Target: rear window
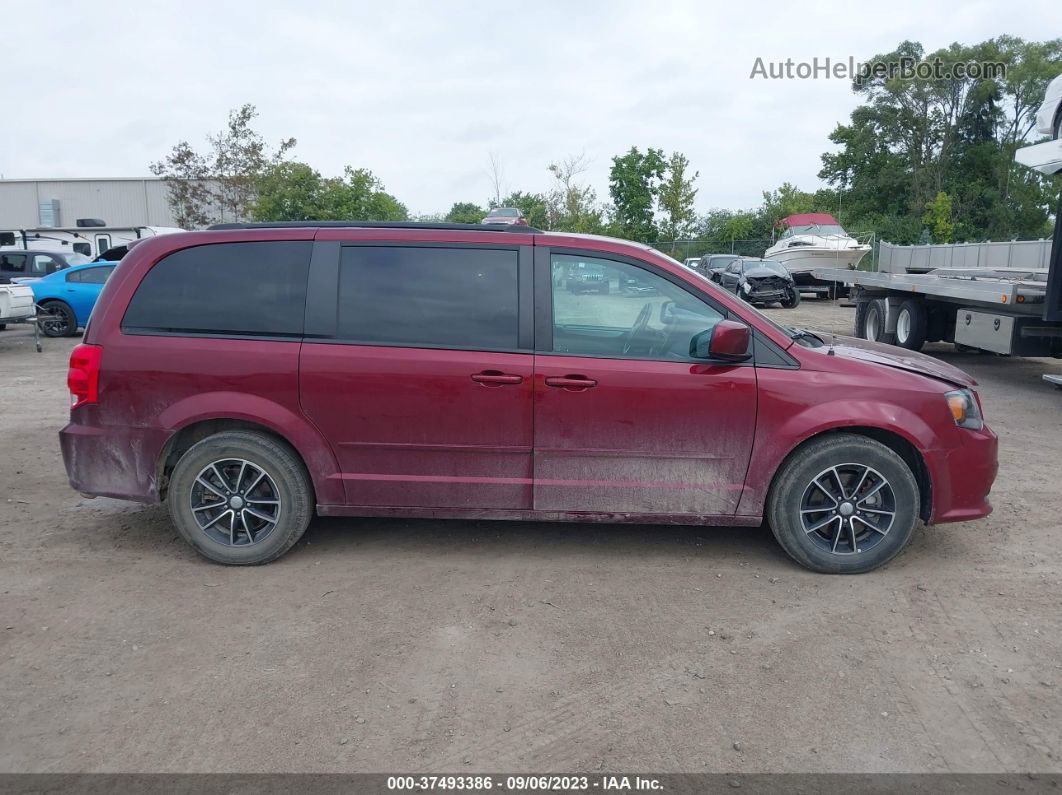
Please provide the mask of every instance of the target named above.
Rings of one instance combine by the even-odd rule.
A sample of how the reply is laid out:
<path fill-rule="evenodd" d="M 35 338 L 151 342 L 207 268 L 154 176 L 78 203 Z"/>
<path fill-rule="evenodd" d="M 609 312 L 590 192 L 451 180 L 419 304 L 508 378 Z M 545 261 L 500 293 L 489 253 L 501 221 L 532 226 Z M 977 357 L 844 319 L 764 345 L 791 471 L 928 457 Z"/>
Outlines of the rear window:
<path fill-rule="evenodd" d="M 483 349 L 513 349 L 517 347 L 518 315 L 517 251 L 512 250 L 427 247 L 404 247 L 348 246 L 343 248 L 339 290 L 338 337 L 368 343 Z"/>
<path fill-rule="evenodd" d="M 123 330 L 271 336 L 299 336 L 303 330 L 307 277 L 312 241 L 266 241 L 206 245 L 178 251 L 162 259 L 148 272 L 131 300 L 122 323 Z"/>

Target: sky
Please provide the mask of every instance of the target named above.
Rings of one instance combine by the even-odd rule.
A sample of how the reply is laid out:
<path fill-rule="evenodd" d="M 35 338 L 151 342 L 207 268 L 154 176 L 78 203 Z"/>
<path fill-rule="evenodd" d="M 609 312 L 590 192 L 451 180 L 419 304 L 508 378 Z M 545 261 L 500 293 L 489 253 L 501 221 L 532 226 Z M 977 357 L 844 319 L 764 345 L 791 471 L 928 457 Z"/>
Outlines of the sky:
<path fill-rule="evenodd" d="M 590 165 L 583 177 L 606 200 L 610 159 L 634 146 L 684 152 L 698 172 L 696 209 L 756 207 L 763 191 L 787 181 L 814 191 L 829 133 L 859 104 L 846 79 L 768 80 L 750 77 L 757 58 L 765 61 L 866 61 L 910 38 L 931 51 L 954 42 L 974 43 L 1006 33 L 1037 41 L 1062 35 L 1058 0 L 1023 0 L 950 3 L 904 0 L 873 4 L 818 2 L 538 2 L 534 3 L 238 1 L 56 2 L 1 0 L 5 40 L 27 42 L 26 55 L 0 64 L 0 86 L 11 114 L 0 126 L 0 174 L 7 178 L 143 176 L 180 139 L 205 149 L 205 136 L 222 128 L 229 110 L 249 101 L 258 107 L 257 127 L 272 144 L 288 136 L 299 140 L 292 155 L 331 177 L 348 165 L 369 169 L 415 214 L 443 213 L 457 200 L 484 204 L 492 194 L 491 155 L 501 164 L 503 190 L 547 191 L 551 184 L 548 164 L 581 153 Z"/>

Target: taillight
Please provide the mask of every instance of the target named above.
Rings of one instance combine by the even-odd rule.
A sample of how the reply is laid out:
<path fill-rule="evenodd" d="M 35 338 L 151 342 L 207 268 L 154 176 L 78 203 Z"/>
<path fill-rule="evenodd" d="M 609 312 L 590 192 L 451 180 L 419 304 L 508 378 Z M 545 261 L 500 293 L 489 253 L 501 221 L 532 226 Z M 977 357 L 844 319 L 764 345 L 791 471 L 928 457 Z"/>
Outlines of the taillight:
<path fill-rule="evenodd" d="M 67 383 L 71 396 L 71 410 L 84 405 L 98 402 L 98 385 L 102 346 L 87 344 L 79 344 L 72 350 L 70 358 Z"/>

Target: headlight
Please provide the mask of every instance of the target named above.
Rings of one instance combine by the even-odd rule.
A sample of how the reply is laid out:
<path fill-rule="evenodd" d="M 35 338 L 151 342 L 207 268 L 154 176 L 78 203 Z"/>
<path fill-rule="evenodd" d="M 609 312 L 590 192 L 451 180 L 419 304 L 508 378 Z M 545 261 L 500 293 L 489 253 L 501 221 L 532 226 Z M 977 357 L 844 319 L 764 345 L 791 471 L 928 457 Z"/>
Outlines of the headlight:
<path fill-rule="evenodd" d="M 967 388 L 946 393 L 945 398 L 955 423 L 960 427 L 975 430 L 981 430 L 984 424 L 979 404 L 973 392 Z"/>

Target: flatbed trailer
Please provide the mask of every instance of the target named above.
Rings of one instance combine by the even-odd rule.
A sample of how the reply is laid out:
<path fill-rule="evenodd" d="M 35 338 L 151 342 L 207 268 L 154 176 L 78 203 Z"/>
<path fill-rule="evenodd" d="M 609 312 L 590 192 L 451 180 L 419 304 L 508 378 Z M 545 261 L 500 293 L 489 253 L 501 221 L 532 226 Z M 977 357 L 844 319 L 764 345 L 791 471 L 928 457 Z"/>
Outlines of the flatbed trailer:
<path fill-rule="evenodd" d="M 812 271 L 815 278 L 849 286 L 856 308 L 854 336 L 919 351 L 926 342 L 943 341 L 954 343 L 959 350 L 979 350 L 1006 355 L 1062 358 L 1062 197 L 1060 193 L 1049 265 L 1048 269 L 939 269 L 926 273 L 873 272 L 825 268 Z M 1062 139 L 1020 149 L 1018 161 L 1045 173 L 1055 173 L 1062 168 Z M 1062 387 L 1062 376 L 1044 375 L 1045 380 Z"/>

